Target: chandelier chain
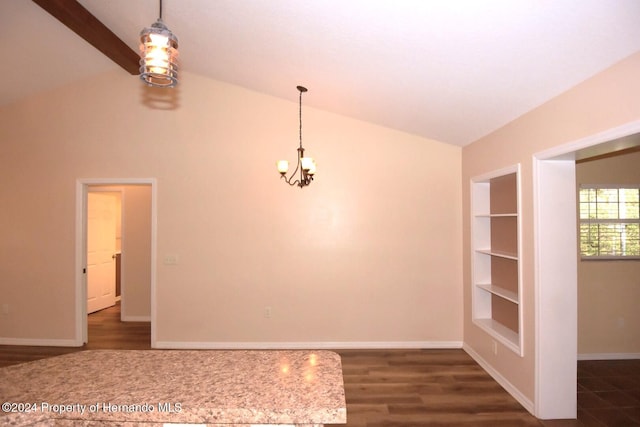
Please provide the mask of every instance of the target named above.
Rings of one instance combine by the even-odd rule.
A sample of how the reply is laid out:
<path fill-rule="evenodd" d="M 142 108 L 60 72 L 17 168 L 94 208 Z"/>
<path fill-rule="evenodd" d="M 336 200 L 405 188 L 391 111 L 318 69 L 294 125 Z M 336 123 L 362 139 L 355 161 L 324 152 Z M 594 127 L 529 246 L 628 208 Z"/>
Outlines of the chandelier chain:
<path fill-rule="evenodd" d="M 302 148 L 302 95 L 303 91 L 300 91 L 299 94 L 299 138 L 300 148 Z"/>

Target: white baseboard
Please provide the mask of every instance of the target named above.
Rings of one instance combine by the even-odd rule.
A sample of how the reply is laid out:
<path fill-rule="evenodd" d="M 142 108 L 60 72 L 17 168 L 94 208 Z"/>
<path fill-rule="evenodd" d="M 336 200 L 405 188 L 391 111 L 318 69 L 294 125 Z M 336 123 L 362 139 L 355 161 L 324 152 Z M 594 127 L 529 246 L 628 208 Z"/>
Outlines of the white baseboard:
<path fill-rule="evenodd" d="M 80 347 L 84 344 L 74 339 L 43 339 L 21 338 L 14 338 L 0 337 L 0 345 L 34 346 L 42 346 L 65 347 Z"/>
<path fill-rule="evenodd" d="M 533 401 L 528 398 L 517 388 L 496 370 L 474 350 L 466 344 L 463 344 L 463 349 L 504 388 L 510 394 L 528 411 L 535 416 L 535 406 Z"/>
<path fill-rule="evenodd" d="M 238 349 L 257 349 L 261 350 L 278 349 L 382 349 L 441 349 L 462 348 L 462 342 L 458 341 L 433 341 L 381 342 L 377 341 L 367 342 L 199 342 L 167 341 L 156 341 L 153 347 L 160 349 L 227 349 L 231 350 Z"/>
<path fill-rule="evenodd" d="M 152 317 L 148 316 L 126 316 L 122 315 L 121 320 L 124 322 L 150 322 Z"/>
<path fill-rule="evenodd" d="M 577 356 L 577 360 L 613 360 L 640 359 L 640 353 L 582 353 Z"/>

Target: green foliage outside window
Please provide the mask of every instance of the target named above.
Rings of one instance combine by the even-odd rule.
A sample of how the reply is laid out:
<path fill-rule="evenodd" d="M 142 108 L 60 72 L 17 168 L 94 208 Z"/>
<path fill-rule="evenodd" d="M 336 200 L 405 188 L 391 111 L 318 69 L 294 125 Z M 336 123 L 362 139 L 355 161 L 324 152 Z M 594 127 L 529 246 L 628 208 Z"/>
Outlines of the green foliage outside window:
<path fill-rule="evenodd" d="M 640 188 L 611 188 L 585 187 L 580 189 L 579 198 L 580 228 L 580 252 L 583 257 L 640 257 Z"/>

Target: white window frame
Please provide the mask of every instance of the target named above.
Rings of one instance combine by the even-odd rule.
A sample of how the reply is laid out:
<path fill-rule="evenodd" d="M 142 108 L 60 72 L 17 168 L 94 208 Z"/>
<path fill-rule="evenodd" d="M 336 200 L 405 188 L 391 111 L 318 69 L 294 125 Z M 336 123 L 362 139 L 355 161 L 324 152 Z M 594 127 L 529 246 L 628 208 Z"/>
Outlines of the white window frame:
<path fill-rule="evenodd" d="M 639 224 L 640 228 L 640 218 L 600 218 L 593 219 L 589 218 L 583 219 L 580 214 L 581 208 L 580 190 L 588 189 L 592 189 L 596 190 L 601 189 L 637 189 L 640 193 L 640 184 L 580 184 L 577 200 L 578 210 L 578 227 L 579 253 L 582 260 L 640 260 L 640 255 L 584 255 L 582 252 L 582 236 L 580 229 L 582 224 L 590 224 L 594 223 L 607 224 Z"/>

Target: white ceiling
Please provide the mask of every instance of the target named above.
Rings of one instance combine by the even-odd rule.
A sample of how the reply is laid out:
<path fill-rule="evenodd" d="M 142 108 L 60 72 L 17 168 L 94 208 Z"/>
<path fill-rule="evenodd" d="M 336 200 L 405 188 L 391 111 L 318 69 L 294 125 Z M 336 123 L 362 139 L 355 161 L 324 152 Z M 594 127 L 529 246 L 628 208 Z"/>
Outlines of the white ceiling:
<path fill-rule="evenodd" d="M 164 0 L 163 20 L 179 39 L 180 69 L 297 102 L 296 85 L 301 84 L 309 88 L 304 104 L 456 145 L 463 146 L 487 134 L 640 49 L 640 0 Z M 0 95 L 0 107 L 31 94 L 119 67 L 30 0 L 1 0 L 0 5 L 0 40 L 5 78 Z M 158 17 L 158 0 L 80 0 L 81 4 L 137 52 L 139 32 Z"/>

